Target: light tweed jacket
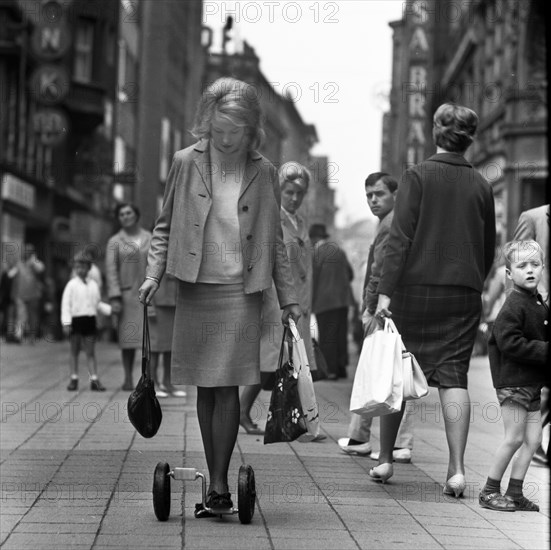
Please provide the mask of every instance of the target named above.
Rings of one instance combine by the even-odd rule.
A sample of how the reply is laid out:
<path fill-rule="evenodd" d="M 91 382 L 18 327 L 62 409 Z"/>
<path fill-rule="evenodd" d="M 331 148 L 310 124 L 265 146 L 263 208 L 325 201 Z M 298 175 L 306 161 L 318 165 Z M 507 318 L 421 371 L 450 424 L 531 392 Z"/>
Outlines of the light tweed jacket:
<path fill-rule="evenodd" d="M 210 163 L 209 140 L 204 140 L 176 153 L 167 180 L 162 210 L 155 225 L 149 253 L 146 275 L 161 279 L 165 272 L 185 282 L 196 283 L 204 249 L 204 233 L 206 220 L 212 205 L 212 193 L 211 172 L 217 168 Z M 280 221 L 280 193 L 276 170 L 272 163 L 257 152 L 251 151 L 248 156 L 238 201 L 238 213 L 243 261 L 244 290 L 246 294 L 268 289 L 274 280 L 281 308 L 297 302 L 290 265 L 284 246 Z"/>

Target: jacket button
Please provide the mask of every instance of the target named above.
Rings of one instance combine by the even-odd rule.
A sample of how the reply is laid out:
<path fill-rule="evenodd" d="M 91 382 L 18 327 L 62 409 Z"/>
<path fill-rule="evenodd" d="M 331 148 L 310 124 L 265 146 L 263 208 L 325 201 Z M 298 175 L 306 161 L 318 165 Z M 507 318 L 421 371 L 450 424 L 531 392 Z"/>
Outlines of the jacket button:
<path fill-rule="evenodd" d="M 253 266 L 252 264 L 251 264 L 247 266 L 247 270 L 250 271 L 252 270 Z"/>
<path fill-rule="evenodd" d="M 245 212 L 247 212 L 249 208 L 249 207 L 245 205 L 246 206 L 243 206 L 242 210 Z"/>
<path fill-rule="evenodd" d="M 247 235 L 246 239 L 249 240 L 253 239 L 252 238 L 252 235 L 248 234 L 250 235 Z"/>

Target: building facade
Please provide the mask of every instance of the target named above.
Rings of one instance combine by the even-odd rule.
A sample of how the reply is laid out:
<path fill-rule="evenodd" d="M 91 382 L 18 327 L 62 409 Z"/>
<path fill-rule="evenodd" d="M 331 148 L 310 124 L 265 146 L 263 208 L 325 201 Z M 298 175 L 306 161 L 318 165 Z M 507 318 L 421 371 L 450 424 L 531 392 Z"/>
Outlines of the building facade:
<path fill-rule="evenodd" d="M 384 138 L 384 168 L 401 173 L 411 161 L 417 162 L 418 157 L 392 136 L 407 136 L 406 147 L 419 143 L 422 134 L 425 140 L 423 156 L 429 156 L 435 150 L 430 137 L 433 113 L 440 104 L 447 101 L 456 102 L 474 109 L 479 116 L 480 122 L 474 145 L 467 152 L 468 158 L 492 186 L 495 194 L 498 230 L 502 242 L 510 238 L 522 211 L 545 203 L 548 176 L 546 48 L 546 25 L 544 0 L 488 0 L 470 1 L 442 0 L 438 2 L 407 0 L 402 20 L 391 23 L 394 33 L 394 61 L 390 111 Z M 418 47 L 425 43 L 429 53 L 426 57 L 425 73 L 417 70 L 418 80 L 405 72 L 407 66 L 412 66 L 412 39 Z M 412 113 L 418 114 L 413 120 L 424 132 L 413 128 Z"/>
<path fill-rule="evenodd" d="M 111 170 L 113 159 L 113 111 L 117 65 L 116 46 L 118 11 L 116 4 L 101 2 L 9 1 L 0 3 L 0 76 L 2 99 L 0 103 L 0 147 L 2 262 L 6 261 L 6 254 L 16 254 L 20 257 L 25 244 L 32 244 L 53 275 L 62 272 L 72 254 L 82 246 L 99 244 L 106 238 L 110 205 Z"/>
<path fill-rule="evenodd" d="M 115 195 L 118 200 L 130 200 L 139 207 L 142 215 L 141 222 L 145 228 L 151 229 L 159 210 L 173 154 L 194 142 L 190 133 L 197 101 L 200 96 L 205 64 L 205 50 L 201 43 L 202 0 L 187 0 L 183 2 L 164 0 L 160 2 L 141 1 L 121 4 L 119 94 L 115 165 L 116 175 Z"/>
<path fill-rule="evenodd" d="M 323 223 L 330 228 L 334 227 L 335 208 L 334 201 L 334 190 L 329 186 L 328 169 L 328 157 L 312 155 L 311 150 L 318 141 L 315 125 L 304 122 L 291 96 L 281 96 L 267 80 L 260 69 L 260 61 L 252 47 L 244 42 L 242 48 L 231 54 L 225 52 L 209 54 L 204 79 L 204 87 L 221 77 L 230 76 L 249 83 L 253 85 L 258 94 L 265 120 L 266 139 L 260 151 L 264 155 L 277 167 L 289 161 L 297 161 L 309 168 L 312 174 L 312 181 L 300 212 L 312 223 Z"/>

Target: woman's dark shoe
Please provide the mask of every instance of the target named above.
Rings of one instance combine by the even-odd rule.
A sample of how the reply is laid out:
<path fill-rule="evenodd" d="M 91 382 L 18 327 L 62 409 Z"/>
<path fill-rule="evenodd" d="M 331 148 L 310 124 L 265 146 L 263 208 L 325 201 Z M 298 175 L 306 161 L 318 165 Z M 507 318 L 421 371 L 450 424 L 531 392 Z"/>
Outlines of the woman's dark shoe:
<path fill-rule="evenodd" d="M 77 391 L 78 389 L 78 379 L 72 378 L 70 381 L 69 385 L 67 386 L 67 390 L 70 391 Z"/>
<path fill-rule="evenodd" d="M 231 495 L 229 492 L 220 494 L 215 491 L 211 491 L 208 496 L 206 503 L 207 507 L 214 511 L 219 510 L 227 510 L 233 508 L 233 503 L 231 499 Z"/>
<path fill-rule="evenodd" d="M 504 497 L 500 492 L 488 493 L 488 494 L 481 492 L 479 495 L 479 503 L 481 507 L 487 508 L 496 511 L 513 512 L 517 509 L 515 505 L 509 497 Z"/>
<path fill-rule="evenodd" d="M 195 518 L 201 519 L 202 518 L 211 518 L 216 516 L 207 510 L 206 510 L 202 503 L 196 503 L 195 508 L 194 514 Z"/>

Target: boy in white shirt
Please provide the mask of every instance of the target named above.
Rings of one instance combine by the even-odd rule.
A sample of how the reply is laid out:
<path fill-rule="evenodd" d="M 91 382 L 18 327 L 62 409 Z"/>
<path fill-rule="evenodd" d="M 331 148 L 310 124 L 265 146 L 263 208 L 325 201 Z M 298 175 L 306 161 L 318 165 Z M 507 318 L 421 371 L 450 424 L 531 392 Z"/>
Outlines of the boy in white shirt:
<path fill-rule="evenodd" d="M 67 390 L 75 392 L 78 388 L 78 360 L 81 348 L 85 351 L 91 383 L 89 388 L 93 391 L 105 391 L 105 387 L 100 382 L 97 375 L 97 365 L 95 355 L 96 327 L 96 314 L 98 310 L 105 314 L 110 316 L 110 305 L 101 302 L 99 288 L 96 281 L 88 277 L 92 263 L 90 258 L 82 253 L 78 253 L 74 259 L 74 270 L 77 276 L 69 280 L 65 287 L 62 297 L 61 308 L 61 322 L 65 336 L 70 336 L 71 342 L 70 364 L 71 378 Z"/>

